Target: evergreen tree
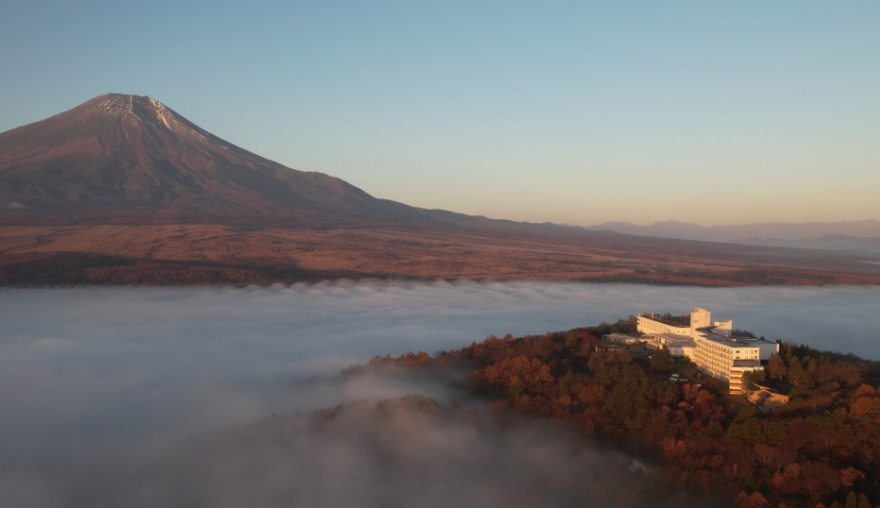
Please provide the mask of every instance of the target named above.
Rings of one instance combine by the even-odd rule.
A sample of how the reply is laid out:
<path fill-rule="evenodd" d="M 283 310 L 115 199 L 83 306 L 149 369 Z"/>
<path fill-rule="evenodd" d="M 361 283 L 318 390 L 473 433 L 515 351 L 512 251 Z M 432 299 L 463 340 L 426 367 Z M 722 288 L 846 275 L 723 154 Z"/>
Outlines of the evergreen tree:
<path fill-rule="evenodd" d="M 857 498 L 854 492 L 850 491 L 846 498 L 845 504 L 845 508 L 858 508 Z"/>
<path fill-rule="evenodd" d="M 766 368 L 768 374 L 771 379 L 780 380 L 784 379 L 787 375 L 787 370 L 784 359 L 778 354 L 774 354 L 770 359 Z"/>

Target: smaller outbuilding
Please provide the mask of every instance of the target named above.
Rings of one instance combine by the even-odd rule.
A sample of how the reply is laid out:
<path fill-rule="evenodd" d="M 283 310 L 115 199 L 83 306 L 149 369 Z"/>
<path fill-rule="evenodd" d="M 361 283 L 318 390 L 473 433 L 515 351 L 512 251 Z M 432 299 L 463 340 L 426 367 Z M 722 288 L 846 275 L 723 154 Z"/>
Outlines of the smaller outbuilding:
<path fill-rule="evenodd" d="M 645 459 L 641 459 L 633 458 L 628 468 L 629 471 L 634 473 L 639 472 L 647 476 L 653 474 L 657 469 L 657 467 Z"/>
<path fill-rule="evenodd" d="M 781 410 L 785 404 L 789 403 L 789 396 L 781 393 L 774 389 L 769 387 L 756 384 L 754 389 L 750 390 L 747 395 L 749 401 L 756 405 L 763 413 L 772 413 Z"/>

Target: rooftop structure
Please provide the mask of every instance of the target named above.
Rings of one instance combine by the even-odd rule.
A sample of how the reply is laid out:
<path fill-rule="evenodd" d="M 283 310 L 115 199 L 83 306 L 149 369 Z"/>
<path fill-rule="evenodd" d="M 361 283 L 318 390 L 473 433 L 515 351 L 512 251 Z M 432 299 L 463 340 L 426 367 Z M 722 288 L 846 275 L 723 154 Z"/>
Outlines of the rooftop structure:
<path fill-rule="evenodd" d="M 665 334 L 655 334 L 648 336 L 643 336 L 647 346 L 653 349 L 657 349 L 664 347 L 669 350 L 671 356 L 684 356 L 693 360 L 696 346 L 695 342 L 691 337 L 674 334 L 663 333 Z"/>
<path fill-rule="evenodd" d="M 754 390 L 748 391 L 748 397 L 749 401 L 757 405 L 760 410 L 765 413 L 771 413 L 780 410 L 783 406 L 789 402 L 789 396 L 782 394 L 770 387 L 760 385 L 756 385 Z"/>
<path fill-rule="evenodd" d="M 602 339 L 607 341 L 620 343 L 627 344 L 634 344 L 642 341 L 642 337 L 633 337 L 625 334 L 619 333 L 611 333 L 611 334 L 602 335 Z"/>
<path fill-rule="evenodd" d="M 741 338 L 732 336 L 733 326 L 732 320 L 711 322 L 711 311 L 697 307 L 690 315 L 690 326 L 645 316 L 637 316 L 637 328 L 648 341 L 648 345 L 655 348 L 666 347 L 673 356 L 685 356 L 691 359 L 701 371 L 711 376 L 729 383 L 731 394 L 743 394 L 743 375 L 748 372 L 764 372 L 761 362 L 767 360 L 779 350 L 778 344 L 751 337 Z"/>

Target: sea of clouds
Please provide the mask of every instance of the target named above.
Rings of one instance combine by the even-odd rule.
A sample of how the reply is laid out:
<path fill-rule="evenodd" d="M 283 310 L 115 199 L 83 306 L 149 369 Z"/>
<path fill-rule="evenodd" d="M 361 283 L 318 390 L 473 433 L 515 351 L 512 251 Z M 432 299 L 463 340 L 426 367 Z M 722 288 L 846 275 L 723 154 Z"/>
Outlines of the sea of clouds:
<path fill-rule="evenodd" d="M 410 428 L 400 442 L 356 430 L 370 427 L 366 421 L 348 420 L 351 432 L 340 426 L 322 440 L 302 429 L 301 447 L 260 458 L 259 471 L 280 473 L 277 487 L 258 482 L 235 484 L 245 466 L 234 461 L 222 466 L 236 475 L 192 476 L 218 466 L 206 450 L 223 441 L 228 433 L 275 413 L 290 414 L 362 400 L 374 402 L 418 392 L 444 403 L 465 397 L 442 380 L 372 375 L 340 378 L 340 370 L 376 355 L 456 349 L 489 336 L 536 334 L 611 321 L 644 311 L 688 313 L 695 304 L 712 310 L 714 319 L 733 318 L 735 326 L 765 336 L 880 360 L 880 288 L 828 287 L 709 288 L 526 282 L 474 282 L 396 283 L 342 282 L 260 288 L 94 288 L 0 289 L 0 506 L 219 506 L 218 494 L 240 500 L 267 495 L 265 506 L 288 506 L 291 499 L 313 499 L 313 505 L 350 505 L 350 498 L 318 481 L 301 482 L 297 472 L 331 457 L 341 457 L 338 473 L 351 476 L 361 465 L 377 473 L 359 477 L 353 496 L 366 500 L 361 506 L 438 505 L 444 500 L 463 506 L 499 506 L 506 487 L 537 481 L 558 465 L 575 468 L 585 460 L 599 471 L 607 469 L 610 456 L 592 454 L 553 437 L 557 434 L 522 429 L 524 449 L 481 438 L 455 459 L 470 464 L 451 473 L 447 463 L 417 455 L 388 464 L 389 447 L 450 446 L 465 429 L 427 421 Z M 438 482 L 462 483 L 456 497 L 422 496 L 390 480 L 412 467 L 423 467 L 427 478 L 436 473 Z M 474 471 L 517 460 L 531 449 L 550 450 L 526 478 L 517 475 L 476 478 Z M 531 505 L 559 506 L 559 499 L 538 496 Z M 465 490 L 467 478 L 487 488 Z M 399 495 L 387 497 L 391 485 Z"/>

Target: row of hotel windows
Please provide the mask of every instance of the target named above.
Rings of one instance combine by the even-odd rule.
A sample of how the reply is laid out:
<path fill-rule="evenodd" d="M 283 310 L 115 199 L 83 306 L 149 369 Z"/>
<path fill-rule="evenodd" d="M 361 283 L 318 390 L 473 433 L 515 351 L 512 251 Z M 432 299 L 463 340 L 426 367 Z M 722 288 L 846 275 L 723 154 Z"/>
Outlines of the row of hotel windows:
<path fill-rule="evenodd" d="M 731 352 L 733 348 L 720 345 L 708 339 L 702 338 L 698 338 L 697 340 L 700 345 L 712 351 L 717 355 L 728 357 L 732 357 L 736 356 Z M 748 352 L 752 358 L 758 358 L 758 351 L 753 348 L 748 348 L 748 351 L 744 348 L 738 348 L 736 349 L 744 353 Z M 742 355 L 741 359 L 749 359 Z"/>

